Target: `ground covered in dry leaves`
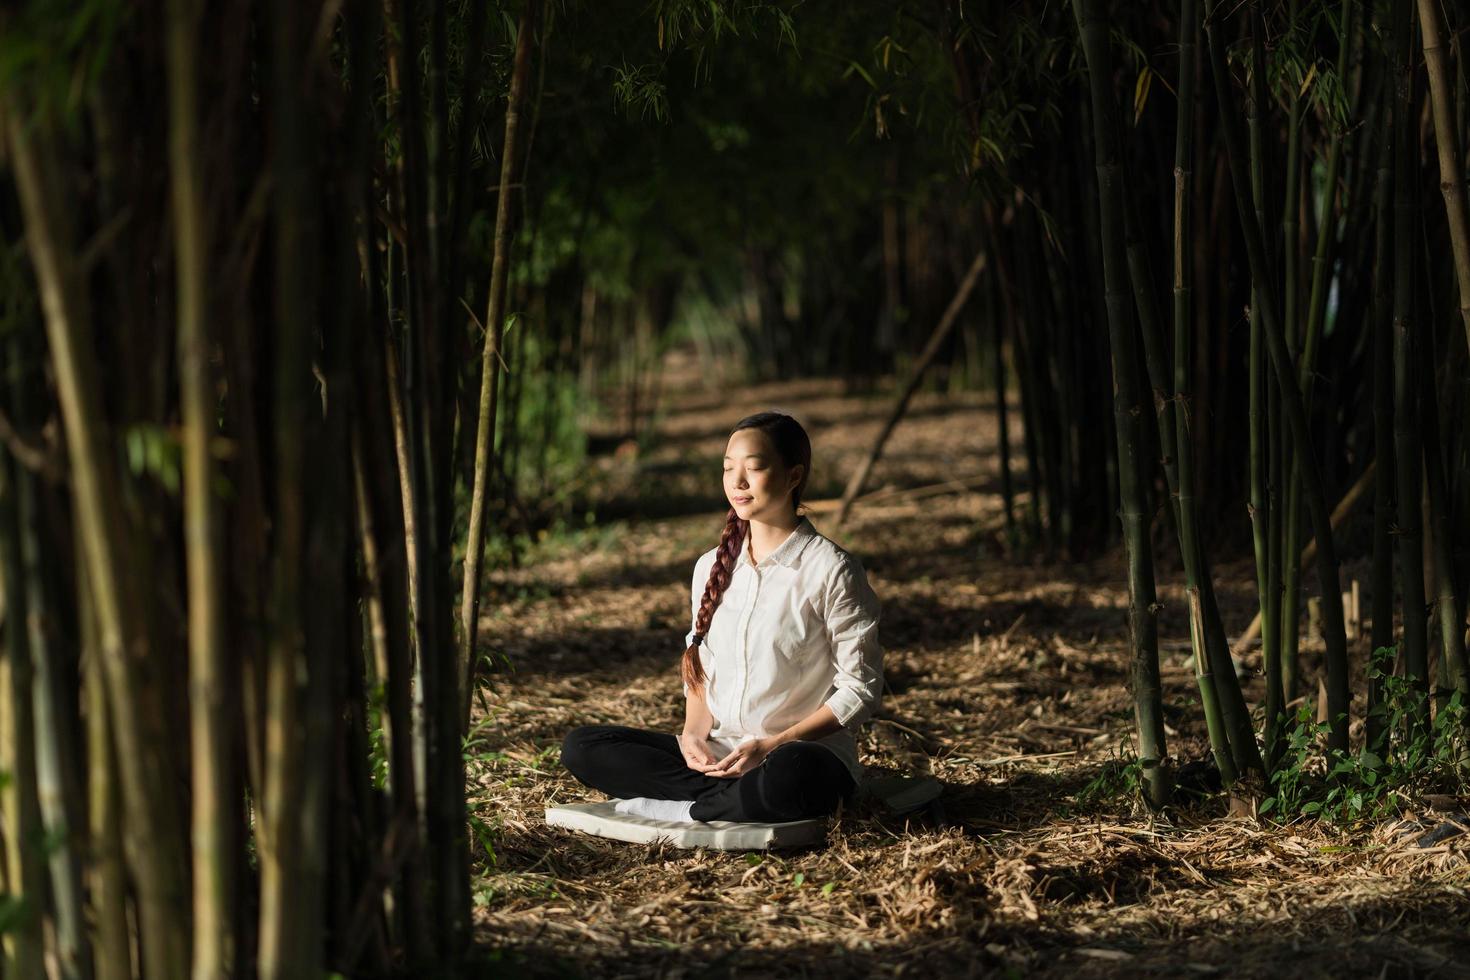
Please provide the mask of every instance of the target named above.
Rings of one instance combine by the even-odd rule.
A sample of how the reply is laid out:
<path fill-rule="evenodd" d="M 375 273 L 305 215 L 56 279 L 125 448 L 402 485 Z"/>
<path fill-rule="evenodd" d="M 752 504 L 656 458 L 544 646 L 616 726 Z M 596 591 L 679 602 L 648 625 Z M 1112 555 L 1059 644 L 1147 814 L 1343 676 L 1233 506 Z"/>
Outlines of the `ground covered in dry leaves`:
<path fill-rule="evenodd" d="M 477 930 L 492 973 L 531 976 L 648 977 L 1007 976 L 1470 976 L 1470 835 L 1420 847 L 1424 828 L 1440 819 L 1421 806 L 1403 820 L 1348 831 L 1308 822 L 1285 827 L 1228 812 L 1218 796 L 1161 816 L 1148 813 L 1127 794 L 1121 761 L 1131 756 L 1124 580 L 1119 558 L 1065 566 L 1004 553 L 993 406 L 977 395 L 920 398 L 896 432 L 864 502 L 839 532 L 828 507 L 884 419 L 886 400 L 842 395 L 836 384 L 806 382 L 721 393 L 703 389 L 672 392 L 656 438 L 588 466 L 600 516 L 594 526 L 535 546 L 519 568 L 495 574 L 485 639 L 498 661 L 486 678 L 471 749 L 469 794 L 478 832 L 474 878 Z M 787 409 L 805 422 L 814 441 L 813 524 L 862 559 L 882 603 L 887 689 L 881 714 L 860 735 L 865 764 L 879 769 L 933 773 L 946 787 L 938 811 L 904 821 L 860 807 L 839 817 L 824 848 L 760 855 L 625 845 L 546 828 L 543 806 L 593 797 L 558 765 L 560 737 L 578 723 L 622 723 L 676 732 L 683 716 L 676 666 L 687 624 L 690 569 L 724 524 L 719 459 L 730 427 L 743 413 L 770 408 Z M 1171 753 L 1182 761 L 1206 757 L 1177 583 L 1165 560 L 1162 642 Z M 1237 563 L 1221 576 L 1228 630 L 1239 633 L 1251 614 L 1251 568 Z"/>

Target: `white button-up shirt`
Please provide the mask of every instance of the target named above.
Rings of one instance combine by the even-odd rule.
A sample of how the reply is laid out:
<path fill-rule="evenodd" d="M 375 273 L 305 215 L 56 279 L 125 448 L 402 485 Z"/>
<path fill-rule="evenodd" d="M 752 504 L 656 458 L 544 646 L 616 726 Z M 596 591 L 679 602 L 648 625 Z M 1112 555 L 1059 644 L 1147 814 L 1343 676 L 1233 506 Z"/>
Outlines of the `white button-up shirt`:
<path fill-rule="evenodd" d="M 726 754 L 742 741 L 778 734 L 826 704 L 844 729 L 818 740 L 842 759 L 856 782 L 862 777 L 853 731 L 878 707 L 882 686 L 882 653 L 878 633 L 880 606 L 859 561 L 818 532 L 804 516 L 787 539 L 758 564 L 752 564 L 747 541 L 699 651 L 706 677 L 705 700 L 714 721 L 709 741 Z M 691 589 L 693 617 L 697 613 L 718 549 L 711 549 L 696 562 Z M 685 644 L 693 642 L 692 626 Z"/>

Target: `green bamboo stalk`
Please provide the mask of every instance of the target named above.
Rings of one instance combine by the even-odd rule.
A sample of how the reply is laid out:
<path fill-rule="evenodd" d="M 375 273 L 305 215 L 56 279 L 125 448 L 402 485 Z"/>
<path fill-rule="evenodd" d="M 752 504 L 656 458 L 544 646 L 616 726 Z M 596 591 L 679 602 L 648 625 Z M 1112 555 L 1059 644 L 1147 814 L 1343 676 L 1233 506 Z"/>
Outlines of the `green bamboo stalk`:
<path fill-rule="evenodd" d="M 1281 463 L 1286 447 L 1278 428 L 1279 413 L 1274 387 L 1270 384 L 1262 333 L 1259 286 L 1253 281 L 1251 290 L 1249 359 L 1251 412 L 1251 517 L 1257 567 L 1258 596 L 1262 617 L 1261 641 L 1264 673 L 1267 677 L 1267 736 L 1276 735 L 1284 702 L 1278 683 L 1281 676 L 1281 621 L 1282 567 L 1281 510 L 1278 501 Z M 1260 227 L 1267 227 L 1265 208 L 1262 107 L 1265 101 L 1265 76 L 1264 55 L 1258 31 L 1253 31 L 1251 80 L 1247 90 L 1247 122 L 1249 138 L 1252 201 Z M 1276 738 L 1267 737 L 1267 756 L 1274 759 L 1278 745 Z M 1296 220 L 1300 208 L 1286 208 L 1292 220 Z M 1288 238 L 1287 251 L 1295 249 L 1295 241 Z"/>
<path fill-rule="evenodd" d="M 1440 172 L 1440 184 L 1448 219 L 1459 299 L 1459 310 L 1467 341 L 1470 345 L 1470 216 L 1465 195 L 1465 178 L 1454 117 L 1454 105 L 1444 33 L 1437 0 L 1417 0 L 1424 58 L 1430 85 L 1430 97 Z"/>
<path fill-rule="evenodd" d="M 192 786 L 191 842 L 193 853 L 193 976 L 198 979 L 234 976 L 237 951 L 237 908 L 238 853 L 231 825 L 241 811 L 233 765 L 228 692 L 232 687 L 225 647 L 219 507 L 215 499 L 216 468 L 211 450 L 217 411 L 214 379 L 209 365 L 210 345 L 207 318 L 209 220 L 206 212 L 199 129 L 200 0 L 169 0 L 167 38 L 171 185 L 175 246 L 185 544 L 188 574 L 190 739 Z"/>
<path fill-rule="evenodd" d="M 1251 196 L 1246 166 L 1247 157 L 1229 94 L 1229 79 L 1224 39 L 1213 16 L 1207 26 L 1212 67 L 1235 195 L 1253 279 L 1260 285 L 1263 334 L 1295 445 L 1303 458 L 1304 488 L 1318 546 L 1316 556 L 1322 594 L 1327 674 L 1329 746 L 1333 752 L 1346 752 L 1349 708 L 1346 643 L 1338 575 L 1338 564 L 1324 489 L 1290 355 L 1287 348 L 1260 226 L 1251 206 Z"/>
<path fill-rule="evenodd" d="M 1212 732 L 1212 752 L 1228 754 L 1229 763 L 1219 766 L 1224 780 L 1232 783 L 1240 772 L 1264 772 L 1251 717 L 1234 670 L 1214 588 L 1212 574 L 1199 534 L 1193 463 L 1193 447 L 1189 359 L 1192 354 L 1187 277 L 1181 294 L 1179 275 L 1188 258 L 1175 254 L 1176 365 L 1172 386 L 1152 284 L 1142 246 L 1132 235 L 1134 222 L 1124 220 L 1130 231 L 1128 258 L 1145 350 L 1145 362 L 1154 390 L 1164 468 L 1175 515 L 1175 525 L 1186 575 L 1186 592 L 1191 620 L 1191 641 L 1208 729 Z M 1176 200 L 1176 220 L 1188 209 L 1187 200 Z M 1181 171 L 1176 166 L 1176 195 Z M 1198 31 L 1198 13 L 1195 9 L 1195 36 Z"/>
<path fill-rule="evenodd" d="M 1470 672 L 1467 668 L 1464 626 L 1459 614 L 1453 551 L 1451 517 L 1441 437 L 1440 414 L 1433 383 L 1426 383 L 1420 392 L 1427 514 L 1432 565 L 1435 579 L 1435 595 L 1433 605 L 1438 626 L 1442 658 L 1435 695 L 1437 709 L 1443 709 L 1452 693 L 1459 692 L 1463 705 L 1470 706 Z M 1420 378 L 1432 382 L 1434 375 L 1433 355 L 1428 344 L 1418 343 Z"/>
<path fill-rule="evenodd" d="M 1122 517 L 1129 569 L 1129 608 L 1135 710 L 1146 793 L 1153 806 L 1163 805 L 1172 793 L 1162 712 L 1157 645 L 1157 608 L 1151 547 L 1142 432 L 1143 394 L 1138 372 L 1136 343 L 1130 314 L 1122 208 L 1123 204 L 1115 101 L 1111 93 L 1112 61 L 1107 13 L 1101 0 L 1073 0 L 1073 8 L 1080 32 L 1089 75 L 1107 313 L 1112 361 Z"/>
<path fill-rule="evenodd" d="M 1284 282 L 1282 298 L 1288 345 L 1295 352 L 1298 341 L 1298 307 L 1300 291 L 1298 256 L 1302 202 L 1301 178 L 1302 164 L 1302 111 L 1301 100 L 1296 90 L 1287 85 L 1288 106 L 1287 145 L 1285 167 L 1285 190 L 1282 215 L 1283 261 Z M 1264 67 L 1264 57 L 1259 31 L 1253 35 L 1253 82 Z M 1288 0 L 1289 33 L 1298 30 L 1300 0 Z M 1257 82 L 1264 89 L 1264 77 Z"/>
<path fill-rule="evenodd" d="M 1280 435 L 1279 401 L 1270 380 L 1261 331 L 1261 286 L 1251 278 L 1251 395 L 1255 413 L 1252 432 L 1252 505 L 1252 534 L 1265 537 L 1257 544 L 1257 583 L 1261 608 L 1261 661 L 1266 679 L 1266 753 L 1273 766 L 1280 748 L 1280 733 L 1285 697 L 1282 692 L 1282 651 L 1283 526 L 1280 496 L 1282 461 L 1290 443 Z M 1247 125 L 1251 150 L 1251 197 L 1258 225 L 1266 229 L 1266 163 L 1264 159 L 1264 125 L 1260 112 L 1266 104 L 1266 55 L 1260 41 L 1261 29 L 1253 29 L 1251 41 L 1251 76 L 1247 91 Z M 1286 238 L 1285 251 L 1295 251 L 1295 234 Z M 1294 226 L 1300 207 L 1288 216 Z M 1288 285 L 1295 284 L 1295 273 L 1288 280 Z M 1296 342 L 1288 335 L 1288 346 Z"/>
<path fill-rule="evenodd" d="M 1343 158 L 1343 133 L 1334 126 L 1330 142 L 1313 258 L 1308 310 L 1302 333 L 1303 341 L 1298 362 L 1298 383 L 1309 412 L 1311 407 L 1317 355 L 1324 323 L 1329 279 L 1336 239 L 1338 194 Z M 1299 641 L 1300 568 L 1295 561 L 1284 561 L 1283 573 L 1281 656 L 1285 697 L 1289 700 L 1295 698 L 1298 686 L 1297 656 Z M 1291 460 L 1286 496 L 1284 555 L 1295 556 L 1300 550 L 1301 484 L 1300 462 L 1294 455 Z M 1344 4 L 1339 25 L 1339 56 L 1337 71 L 1340 78 L 1346 79 L 1355 35 L 1352 3 Z M 1295 242 L 1288 252 L 1295 252 Z"/>
<path fill-rule="evenodd" d="M 1393 319 L 1394 413 L 1397 506 L 1396 527 L 1403 616 L 1403 639 L 1400 653 L 1407 677 L 1424 700 L 1415 706 L 1415 727 L 1428 731 L 1428 672 L 1422 542 L 1420 421 L 1413 316 L 1414 265 L 1412 243 L 1416 230 L 1415 174 L 1417 170 L 1417 142 L 1413 127 L 1414 111 L 1412 5 L 1410 0 L 1395 0 L 1393 54 L 1396 79 L 1395 130 L 1395 262 Z"/>
<path fill-rule="evenodd" d="M 1196 676 L 1213 753 L 1226 783 L 1237 777 L 1242 761 L 1234 750 L 1238 733 L 1228 734 L 1215 681 L 1215 662 L 1208 633 L 1218 631 L 1221 644 L 1225 634 L 1217 612 L 1201 621 L 1201 614 L 1215 608 L 1213 582 L 1197 532 L 1192 419 L 1190 409 L 1194 330 L 1192 271 L 1193 219 L 1192 196 L 1200 6 L 1198 0 L 1182 0 L 1180 19 L 1180 56 L 1175 151 L 1172 246 L 1174 351 L 1172 384 L 1160 429 L 1166 457 L 1174 460 L 1174 474 L 1169 476 L 1179 515 L 1180 545 L 1184 558 Z M 1165 374 L 1162 352 L 1158 369 L 1149 368 L 1154 377 Z M 1232 670 L 1223 682 L 1240 690 Z M 1201 601 L 1201 586 L 1208 591 L 1208 601 Z M 1254 750 L 1253 734 L 1244 746 Z"/>

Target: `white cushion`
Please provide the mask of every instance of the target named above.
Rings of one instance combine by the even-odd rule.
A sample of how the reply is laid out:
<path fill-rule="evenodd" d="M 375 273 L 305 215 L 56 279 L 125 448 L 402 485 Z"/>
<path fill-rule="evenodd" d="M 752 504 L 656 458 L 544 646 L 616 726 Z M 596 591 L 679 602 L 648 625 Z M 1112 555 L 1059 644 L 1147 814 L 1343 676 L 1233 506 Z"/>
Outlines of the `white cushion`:
<path fill-rule="evenodd" d="M 650 843 L 661 838 L 680 848 L 705 847 L 718 850 L 762 850 L 786 847 L 796 847 L 819 843 L 825 837 L 826 819 L 814 819 L 775 823 L 714 821 L 685 823 L 656 820 L 615 812 L 616 799 L 601 802 L 566 804 L 545 808 L 545 819 L 548 826 L 574 830 L 602 837 L 635 843 Z"/>

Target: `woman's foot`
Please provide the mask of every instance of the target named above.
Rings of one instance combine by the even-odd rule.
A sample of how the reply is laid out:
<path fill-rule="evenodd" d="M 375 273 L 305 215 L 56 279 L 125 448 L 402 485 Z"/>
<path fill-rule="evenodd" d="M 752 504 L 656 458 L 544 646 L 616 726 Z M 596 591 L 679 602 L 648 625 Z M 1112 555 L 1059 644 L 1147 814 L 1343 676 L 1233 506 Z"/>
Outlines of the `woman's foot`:
<path fill-rule="evenodd" d="M 634 798 L 617 802 L 614 808 L 616 812 L 655 820 L 678 823 L 699 822 L 689 814 L 694 801 L 667 800 L 647 798 Z"/>

